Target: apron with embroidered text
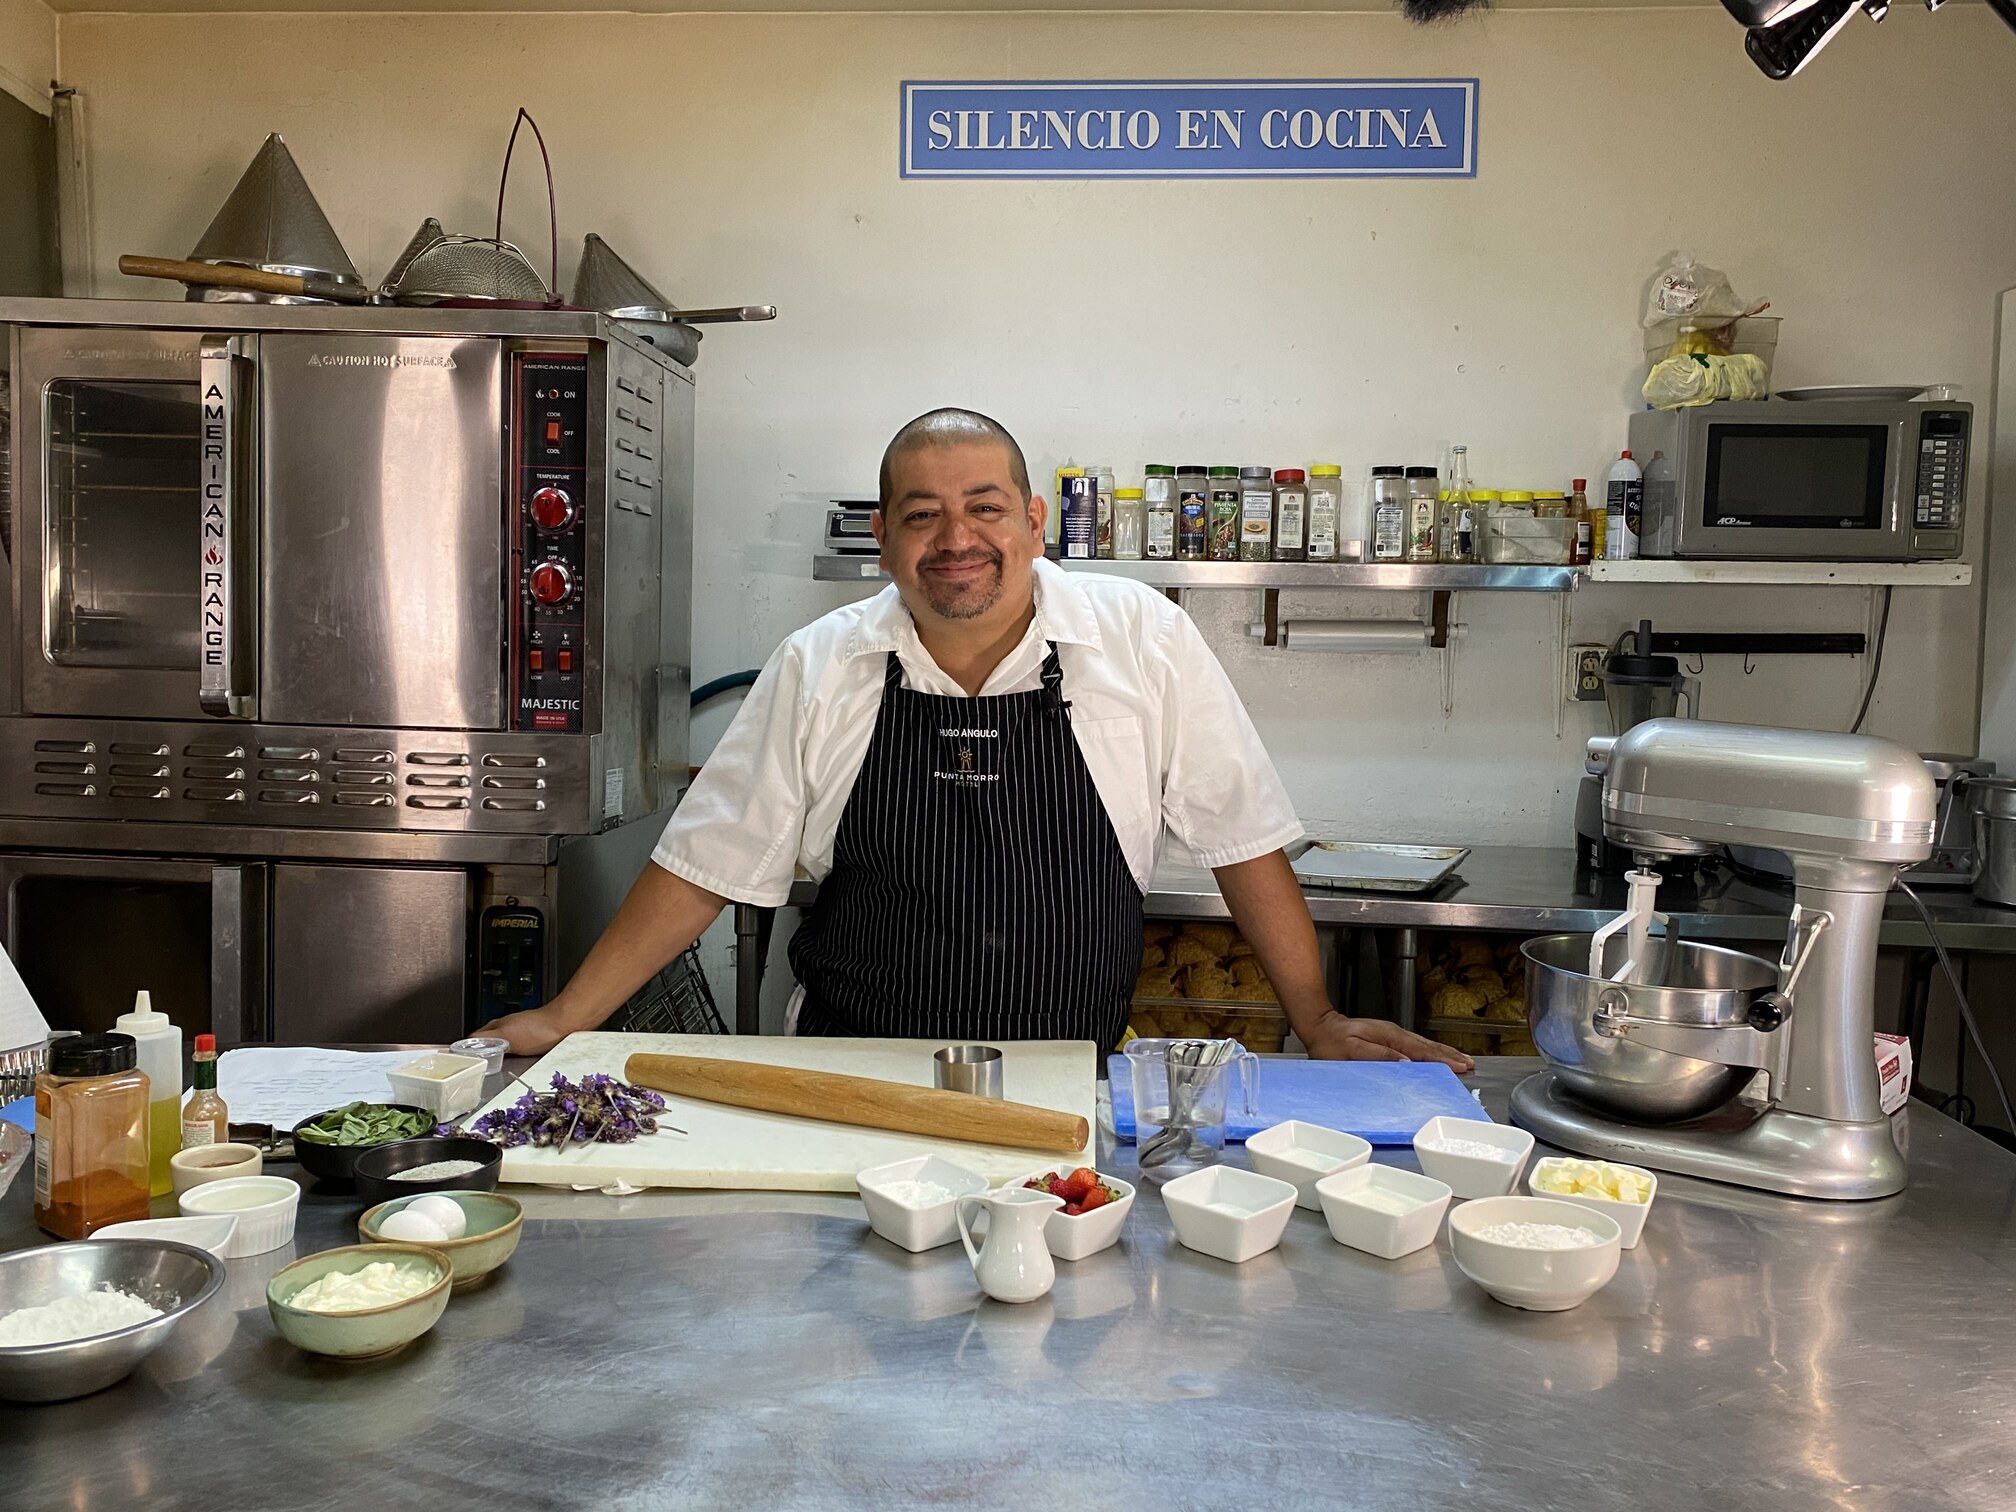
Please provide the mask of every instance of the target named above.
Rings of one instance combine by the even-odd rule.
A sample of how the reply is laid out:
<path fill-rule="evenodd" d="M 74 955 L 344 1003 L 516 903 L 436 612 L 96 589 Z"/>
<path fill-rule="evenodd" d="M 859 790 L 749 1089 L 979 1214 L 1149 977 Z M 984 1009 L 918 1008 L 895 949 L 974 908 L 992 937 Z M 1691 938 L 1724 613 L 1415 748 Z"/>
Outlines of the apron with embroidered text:
<path fill-rule="evenodd" d="M 1056 646 L 1050 644 L 1037 692 L 981 697 L 944 696 L 903 689 L 898 657 L 889 653 L 876 725 L 837 830 L 833 866 L 788 953 L 805 996 L 797 1021 L 799 1034 L 927 1038 L 949 1043 L 1029 1039 L 1090 1039 L 1112 1049 L 1124 1031 L 1141 952 L 1143 900 L 1074 736 Z"/>

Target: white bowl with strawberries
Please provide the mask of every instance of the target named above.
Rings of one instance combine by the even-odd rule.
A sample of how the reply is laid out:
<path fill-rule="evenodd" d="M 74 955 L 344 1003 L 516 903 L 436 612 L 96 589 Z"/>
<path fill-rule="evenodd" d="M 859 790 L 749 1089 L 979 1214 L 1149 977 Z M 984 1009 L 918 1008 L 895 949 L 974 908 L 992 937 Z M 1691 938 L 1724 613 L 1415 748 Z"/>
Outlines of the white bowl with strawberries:
<path fill-rule="evenodd" d="M 1065 1207 L 1049 1215 L 1044 1230 L 1046 1242 L 1054 1259 L 1078 1261 L 1114 1245 L 1135 1199 L 1135 1186 L 1118 1178 L 1067 1162 L 1017 1178 L 1015 1184 L 1051 1193 L 1064 1201 Z"/>

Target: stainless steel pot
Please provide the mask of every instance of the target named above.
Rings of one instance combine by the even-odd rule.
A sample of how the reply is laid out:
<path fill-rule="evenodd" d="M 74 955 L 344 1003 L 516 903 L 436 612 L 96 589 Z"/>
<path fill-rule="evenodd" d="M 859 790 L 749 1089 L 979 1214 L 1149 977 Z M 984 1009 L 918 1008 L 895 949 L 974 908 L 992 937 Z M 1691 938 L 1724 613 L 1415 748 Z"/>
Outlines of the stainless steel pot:
<path fill-rule="evenodd" d="M 1980 862 L 1974 885 L 1976 899 L 2016 908 L 2016 777 L 1977 777 L 1967 783 L 1966 793 L 1972 807 L 1974 843 Z"/>
<path fill-rule="evenodd" d="M 1622 998 L 1622 1010 L 1634 1016 L 1684 1025 L 1715 1027 L 1745 1024 L 1753 999 L 1778 985 L 1776 964 L 1742 952 L 1687 941 L 1662 946 L 1650 964 L 1650 982 L 1615 983 L 1588 975 L 1590 934 L 1563 934 L 1527 941 L 1521 950 L 1526 959 L 1529 1025 L 1537 1047 L 1568 1091 L 1599 1109 L 1639 1123 L 1670 1123 L 1698 1117 L 1730 1101 L 1756 1074 L 1753 1068 L 1691 1058 L 1597 1031 L 1594 1020 L 1600 1004 Z M 1628 943 L 1621 932 L 1605 943 L 1605 974 L 1621 969 Z"/>

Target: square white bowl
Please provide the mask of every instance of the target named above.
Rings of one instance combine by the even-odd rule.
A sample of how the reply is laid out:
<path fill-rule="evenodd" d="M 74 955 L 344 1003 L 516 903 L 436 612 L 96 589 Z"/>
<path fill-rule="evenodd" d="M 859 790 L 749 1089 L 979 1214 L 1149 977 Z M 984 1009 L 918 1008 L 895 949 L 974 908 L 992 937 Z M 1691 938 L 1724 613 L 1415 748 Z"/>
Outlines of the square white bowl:
<path fill-rule="evenodd" d="M 1434 1178 L 1382 1165 L 1366 1164 L 1324 1177 L 1314 1187 L 1335 1241 L 1388 1260 L 1397 1259 L 1433 1243 L 1452 1197 L 1450 1187 Z"/>
<path fill-rule="evenodd" d="M 114 1224 L 95 1231 L 91 1237 L 95 1240 L 164 1240 L 203 1249 L 221 1259 L 228 1258 L 228 1250 L 239 1225 L 236 1213 L 218 1213 L 131 1221 Z"/>
<path fill-rule="evenodd" d="M 424 1108 L 443 1121 L 475 1109 L 481 1101 L 482 1088 L 488 1067 L 484 1058 L 437 1051 L 392 1069 L 387 1074 L 394 1103 Z"/>
<path fill-rule="evenodd" d="M 236 1215 L 238 1224 L 221 1257 L 228 1260 L 260 1255 L 288 1244 L 293 1238 L 301 1190 L 300 1186 L 289 1178 L 262 1174 L 210 1182 L 189 1189 L 177 1199 L 181 1214 L 192 1216 L 229 1212 Z"/>
<path fill-rule="evenodd" d="M 1116 1242 L 1135 1199 L 1136 1189 L 1131 1183 L 1100 1172 L 1099 1180 L 1120 1195 L 1104 1206 L 1085 1214 L 1071 1215 L 1060 1210 L 1049 1214 L 1044 1231 L 1047 1246 L 1054 1259 L 1076 1261 L 1104 1250 Z M 1035 1177 L 1052 1174 L 1065 1175 L 1079 1168 L 1082 1162 L 1065 1161 L 1017 1176 L 1009 1185 L 1022 1186 Z"/>
<path fill-rule="evenodd" d="M 1358 1136 L 1299 1120 L 1288 1120 L 1253 1135 L 1245 1141 L 1255 1172 L 1288 1182 L 1297 1188 L 1297 1205 L 1315 1212 L 1323 1207 L 1315 1191 L 1317 1183 L 1329 1176 L 1365 1165 L 1371 1159 L 1372 1144 Z"/>
<path fill-rule="evenodd" d="M 1562 1311 L 1580 1305 L 1614 1278 L 1620 1261 L 1621 1231 L 1609 1217 L 1552 1197 L 1504 1196 L 1470 1202 L 1451 1211 L 1448 1221 L 1452 1254 L 1460 1270 L 1499 1302 L 1531 1311 Z M 1563 1250 L 1533 1249 L 1482 1239 L 1481 1231 L 1505 1222 L 1580 1227 L 1595 1236 L 1596 1243 Z"/>
<path fill-rule="evenodd" d="M 1428 1120 L 1417 1132 L 1413 1144 L 1424 1173 L 1448 1185 L 1456 1198 L 1468 1200 L 1509 1195 L 1514 1192 L 1523 1164 L 1535 1145 L 1534 1135 L 1525 1130 L 1490 1122 L 1442 1116 Z M 1503 1153 L 1495 1158 L 1434 1148 L 1445 1140 L 1490 1146 Z"/>
<path fill-rule="evenodd" d="M 857 1188 L 874 1232 L 910 1252 L 921 1252 L 959 1241 L 955 1212 L 958 1198 L 978 1195 L 988 1190 L 988 1178 L 935 1155 L 923 1155 L 863 1170 L 856 1175 Z M 948 1190 L 953 1195 L 935 1202 L 920 1203 L 891 1190 L 903 1182 L 928 1182 Z"/>
<path fill-rule="evenodd" d="M 1547 1157 L 1535 1162 L 1527 1177 L 1528 1192 L 1533 1196 L 1586 1207 L 1613 1220 L 1621 1230 L 1621 1246 L 1625 1249 L 1635 1248 L 1640 1242 L 1651 1206 L 1657 1195 L 1658 1181 L 1656 1174 L 1643 1168 L 1612 1162 L 1606 1163 L 1646 1179 L 1651 1183 L 1645 1203 L 1626 1203 L 1598 1195 L 1570 1194 L 1542 1190 L 1534 1186 L 1534 1179 L 1549 1168 L 1565 1163 L 1566 1157 Z"/>
<path fill-rule="evenodd" d="M 1233 1167 L 1213 1166 L 1175 1179 L 1162 1188 L 1162 1197 L 1181 1244 L 1230 1263 L 1243 1263 L 1276 1247 L 1295 1208 L 1298 1191 L 1292 1183 Z"/>

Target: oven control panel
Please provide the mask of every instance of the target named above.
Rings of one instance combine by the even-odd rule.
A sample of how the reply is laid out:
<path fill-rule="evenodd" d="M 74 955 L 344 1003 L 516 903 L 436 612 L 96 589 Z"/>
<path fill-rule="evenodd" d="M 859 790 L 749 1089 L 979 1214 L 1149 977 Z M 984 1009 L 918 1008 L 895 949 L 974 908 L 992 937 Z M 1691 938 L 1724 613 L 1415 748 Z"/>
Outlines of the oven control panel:
<path fill-rule="evenodd" d="M 578 733 L 582 728 L 587 646 L 585 543 L 588 424 L 588 368 L 586 354 L 517 353 L 512 356 L 513 449 L 513 554 L 518 580 L 511 664 L 516 730 Z"/>

